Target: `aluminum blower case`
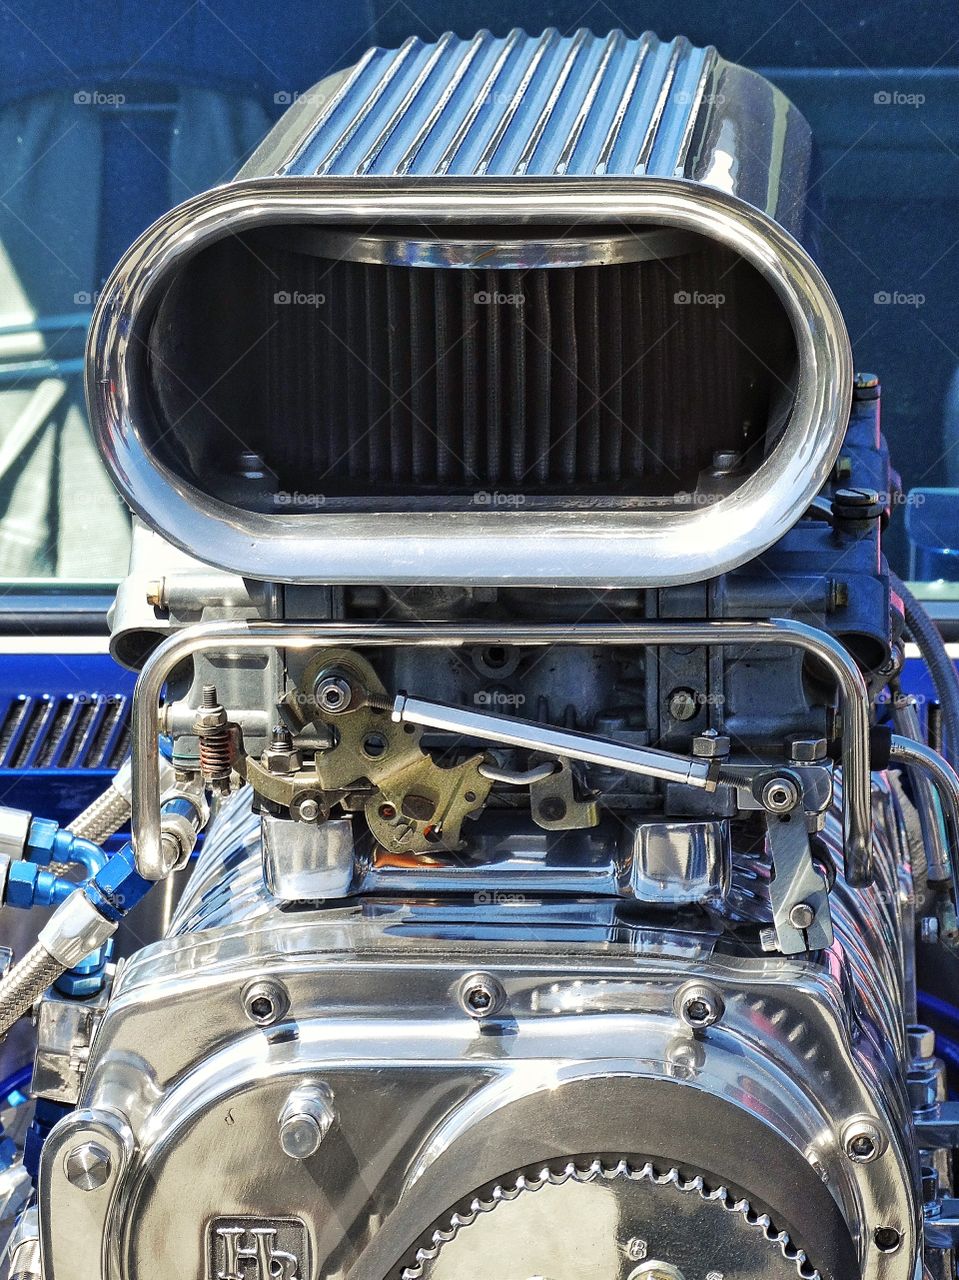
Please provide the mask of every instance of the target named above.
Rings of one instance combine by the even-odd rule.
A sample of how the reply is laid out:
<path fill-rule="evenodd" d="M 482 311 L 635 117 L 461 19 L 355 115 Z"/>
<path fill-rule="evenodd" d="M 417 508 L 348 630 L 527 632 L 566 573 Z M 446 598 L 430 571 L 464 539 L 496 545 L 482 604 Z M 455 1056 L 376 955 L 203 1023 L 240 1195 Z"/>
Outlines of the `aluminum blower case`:
<path fill-rule="evenodd" d="M 102 295 L 94 321 L 89 396 L 98 439 L 131 506 L 170 541 L 221 568 L 270 582 L 662 586 L 702 580 L 754 558 L 789 529 L 830 475 L 849 415 L 851 360 L 841 316 L 802 242 L 811 143 L 805 121 L 767 81 L 687 42 L 511 33 L 378 50 L 301 97 L 233 184 L 181 205 L 142 236 Z M 621 911 L 614 898 L 479 895 L 369 894 L 339 905 L 279 905 L 264 886 L 258 823 L 242 790 L 217 818 L 168 936 L 125 963 L 93 1045 L 78 1110 L 55 1127 L 43 1150 L 40 1202 L 44 1280 L 269 1280 L 522 1280 L 601 1276 L 606 1280 L 917 1280 L 921 1275 L 918 1176 L 905 1086 L 903 836 L 894 797 L 878 782 L 872 795 L 874 886 L 847 885 L 838 812 L 819 835 L 835 867 L 832 947 L 795 958 L 732 946 L 718 927 L 665 914 L 655 927 Z M 462 307 L 478 242 L 487 242 L 480 291 L 528 288 L 575 352 L 588 406 L 604 383 L 605 353 L 640 323 L 621 288 L 652 255 L 677 253 L 675 293 L 719 286 L 732 252 L 751 269 L 735 315 L 763 328 L 784 397 L 757 431 L 749 474 L 700 503 L 702 460 L 652 419 L 643 424 L 629 488 L 623 442 L 598 410 L 570 452 L 529 444 L 551 461 L 528 477 L 528 453 L 495 448 L 502 404 L 581 396 L 530 346 L 507 372 L 472 349 Z M 462 364 L 441 369 L 461 397 L 465 372 L 483 377 L 448 448 L 441 423 L 418 435 L 422 405 L 381 405 L 373 384 L 342 383 L 337 422 L 323 418 L 306 357 L 324 337 L 309 311 L 276 293 L 322 291 L 323 272 L 336 274 L 345 301 L 327 327 L 364 347 L 372 368 L 426 369 L 437 356 L 417 335 L 458 335 Z M 230 314 L 274 317 L 260 366 L 252 356 L 213 417 L 243 404 L 270 468 L 235 459 L 213 421 L 179 399 L 176 375 L 203 370 L 204 349 L 231 338 Z M 716 397 L 687 406 L 713 455 L 710 422 L 744 412 L 738 395 L 758 378 L 697 305 L 682 310 L 676 347 L 646 387 L 673 375 L 690 355 L 715 362 Z M 320 509 L 284 506 L 265 472 L 293 478 L 321 464 L 334 472 Z M 101 1148 L 97 1187 L 69 1181 L 63 1159 L 86 1142 Z M 388 450 L 348 435 L 382 407 Z M 684 493 L 670 493 L 656 466 L 663 457 L 689 479 Z M 523 496 L 507 510 L 476 503 L 476 491 Z M 326 437 L 339 429 L 350 463 L 338 471 Z M 244 260 L 249 249 L 279 275 L 262 280 Z M 291 256 L 317 264 L 293 281 L 284 275 Z M 397 281 L 381 294 L 369 271 L 379 264 Z M 571 299 L 561 265 L 585 272 Z M 482 333 L 505 320 L 490 307 Z"/>

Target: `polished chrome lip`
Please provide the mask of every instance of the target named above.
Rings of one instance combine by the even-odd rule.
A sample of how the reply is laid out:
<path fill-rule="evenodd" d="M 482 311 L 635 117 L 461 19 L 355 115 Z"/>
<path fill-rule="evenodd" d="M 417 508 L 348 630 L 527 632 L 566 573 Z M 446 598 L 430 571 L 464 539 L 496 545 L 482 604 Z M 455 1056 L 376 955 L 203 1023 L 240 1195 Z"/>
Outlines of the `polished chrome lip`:
<path fill-rule="evenodd" d="M 295 228 L 283 242 L 296 251 L 332 259 L 370 264 L 472 270 L 519 270 L 601 266 L 661 260 L 705 248 L 701 237 L 668 228 L 652 228 L 647 232 L 614 232 L 599 236 L 561 235 L 535 238 L 426 236 L 394 233 L 357 235 L 349 230 L 334 229 Z"/>
<path fill-rule="evenodd" d="M 826 481 L 841 446 L 851 400 L 852 357 L 842 316 L 826 282 L 804 249 L 768 216 L 730 194 L 686 180 L 636 177 L 625 179 L 255 179 L 215 189 L 176 207 L 145 232 L 120 263 L 99 299 L 91 326 L 87 358 L 87 392 L 91 421 L 99 447 L 125 499 L 140 516 L 177 546 L 222 569 L 277 582 L 595 586 L 660 586 L 704 580 L 733 568 L 762 552 L 788 531 Z M 799 371 L 790 421 L 766 460 L 734 493 L 708 506 L 679 511 L 532 512 L 517 508 L 463 512 L 262 514 L 229 507 L 175 476 L 149 455 L 140 436 L 139 405 L 148 323 L 175 270 L 212 241 L 259 226 L 301 223 L 374 225 L 398 221 L 443 224 L 612 224 L 622 228 L 651 224 L 691 230 L 728 245 L 754 265 L 776 290 L 791 320 L 799 354 Z"/>

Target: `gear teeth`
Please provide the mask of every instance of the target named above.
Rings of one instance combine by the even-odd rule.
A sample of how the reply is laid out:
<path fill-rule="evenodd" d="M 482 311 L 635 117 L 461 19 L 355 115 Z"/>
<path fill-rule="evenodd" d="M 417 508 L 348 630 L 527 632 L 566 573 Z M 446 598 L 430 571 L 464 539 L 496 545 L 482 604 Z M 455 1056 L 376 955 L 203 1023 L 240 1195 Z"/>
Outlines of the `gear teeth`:
<path fill-rule="evenodd" d="M 715 1202 L 727 1213 L 740 1215 L 748 1225 L 761 1231 L 769 1242 L 778 1246 L 784 1259 L 795 1264 L 798 1280 L 822 1280 L 821 1274 L 809 1261 L 804 1251 L 794 1246 L 786 1232 L 776 1230 L 768 1214 L 755 1212 L 746 1198 L 735 1199 L 725 1185 L 709 1190 L 701 1175 L 686 1180 L 675 1166 L 664 1173 L 658 1173 L 649 1161 L 637 1170 L 624 1158 L 613 1165 L 605 1164 L 598 1156 L 585 1165 L 570 1161 L 560 1171 L 548 1166 L 534 1171 L 527 1170 L 517 1173 L 511 1183 L 496 1183 L 486 1197 L 474 1197 L 467 1211 L 453 1211 L 446 1225 L 434 1229 L 429 1244 L 417 1249 L 414 1263 L 401 1271 L 399 1280 L 423 1280 L 427 1265 L 438 1257 L 443 1247 L 454 1240 L 462 1228 L 472 1225 L 479 1215 L 493 1211 L 500 1203 L 513 1201 L 526 1191 L 534 1192 L 547 1185 L 559 1186 L 567 1182 L 590 1183 L 601 1178 L 608 1181 L 624 1178 L 672 1187 L 684 1194 L 696 1194 L 705 1202 Z"/>

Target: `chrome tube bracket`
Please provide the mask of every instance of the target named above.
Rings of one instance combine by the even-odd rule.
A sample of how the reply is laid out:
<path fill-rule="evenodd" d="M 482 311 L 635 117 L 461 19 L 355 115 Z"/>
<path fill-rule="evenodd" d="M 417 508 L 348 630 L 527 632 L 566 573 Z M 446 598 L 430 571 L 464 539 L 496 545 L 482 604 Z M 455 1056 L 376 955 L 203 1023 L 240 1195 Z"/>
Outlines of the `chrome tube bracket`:
<path fill-rule="evenodd" d="M 695 621 L 654 621 L 617 625 L 596 624 L 506 625 L 474 624 L 450 625 L 243 621 L 206 623 L 183 629 L 161 643 L 143 666 L 133 699 L 133 840 L 138 870 L 147 879 L 161 879 L 166 874 L 161 840 L 159 765 L 156 747 L 159 730 L 159 705 L 163 686 L 176 667 L 193 654 L 221 649 L 264 651 L 275 649 L 306 650 L 324 645 L 455 648 L 474 644 L 655 646 L 686 645 L 745 647 L 792 646 L 816 658 L 836 680 L 842 714 L 843 819 L 845 874 L 850 885 L 861 886 L 872 882 L 872 856 L 868 693 L 861 673 L 846 649 L 832 636 L 789 618 L 755 622 Z"/>

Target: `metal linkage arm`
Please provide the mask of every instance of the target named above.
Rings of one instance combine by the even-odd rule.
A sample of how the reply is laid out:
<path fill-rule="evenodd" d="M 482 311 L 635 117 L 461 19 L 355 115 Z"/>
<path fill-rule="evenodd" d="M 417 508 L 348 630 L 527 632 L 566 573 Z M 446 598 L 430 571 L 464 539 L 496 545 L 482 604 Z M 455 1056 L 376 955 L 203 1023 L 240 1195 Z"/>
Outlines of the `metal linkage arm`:
<path fill-rule="evenodd" d="M 648 747 L 639 747 L 538 723 L 469 710 L 400 694 L 396 699 L 391 714 L 393 721 L 428 727 L 490 742 L 552 754 L 707 790 L 715 790 L 721 767 L 719 762 L 692 758 Z"/>

